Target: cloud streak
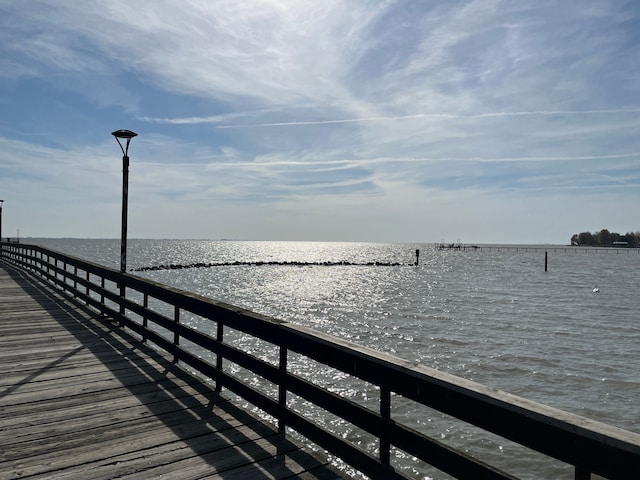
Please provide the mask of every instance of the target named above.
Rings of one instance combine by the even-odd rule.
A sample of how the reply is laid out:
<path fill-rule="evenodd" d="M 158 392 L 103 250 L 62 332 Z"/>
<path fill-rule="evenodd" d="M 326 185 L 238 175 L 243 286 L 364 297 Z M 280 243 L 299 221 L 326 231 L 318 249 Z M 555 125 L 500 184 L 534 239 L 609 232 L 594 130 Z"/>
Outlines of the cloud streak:
<path fill-rule="evenodd" d="M 132 214 L 156 235 L 165 223 L 175 221 L 193 234 L 217 237 L 265 237 L 254 225 L 297 238 L 318 230 L 335 239 L 355 239 L 361 218 L 361 239 L 382 239 L 377 224 L 397 225 L 384 233 L 398 240 L 440 237 L 450 230 L 470 238 L 477 226 L 506 239 L 505 229 L 519 229 L 527 239 L 546 225 L 528 225 L 525 212 L 551 211 L 570 232 L 601 227 L 608 217 L 591 218 L 571 206 L 588 203 L 595 190 L 608 201 L 609 211 L 639 201 L 640 62 L 635 54 L 640 42 L 634 27 L 640 19 L 634 2 L 539 2 L 534 5 L 498 0 L 436 2 L 308 0 L 286 2 L 265 0 L 172 2 L 105 0 L 99 8 L 80 9 L 71 1 L 38 0 L 0 4 L 0 135 L 0 193 L 21 201 L 23 218 L 54 202 L 65 206 L 65 217 L 78 218 L 77 204 L 102 212 L 119 201 L 119 159 L 109 132 L 123 127 L 139 132 L 131 149 Z M 92 215 L 65 224 L 70 229 L 88 229 Z M 117 231 L 117 210 L 103 232 Z M 314 228 L 313 217 L 328 223 L 324 229 Z M 499 216 L 519 218 L 517 227 Z M 626 223 L 638 221 L 627 211 Z M 43 215 L 43 224 L 58 228 Z M 620 230 L 635 227 L 609 225 Z"/>
<path fill-rule="evenodd" d="M 640 152 L 627 152 L 629 153 L 603 155 L 575 156 L 500 157 L 496 158 L 470 157 L 389 157 L 383 158 L 328 160 L 288 160 L 282 159 L 265 161 L 261 160 L 249 161 L 227 161 L 211 163 L 197 162 L 199 163 L 137 162 L 139 166 L 194 167 L 201 168 L 205 166 L 209 168 L 217 168 L 230 167 L 237 168 L 269 166 L 273 167 L 282 166 L 302 166 L 306 167 L 319 166 L 356 166 L 382 164 L 417 163 L 464 162 L 495 163 L 514 162 L 543 162 L 566 161 L 598 160 L 627 159 L 640 158 Z"/>
<path fill-rule="evenodd" d="M 544 116 L 567 115 L 594 115 L 615 114 L 636 113 L 640 113 L 640 108 L 625 109 L 570 111 L 566 110 L 560 111 L 542 111 L 520 112 L 499 112 L 468 114 L 453 114 L 443 113 L 421 114 L 413 114 L 409 115 L 361 118 L 328 120 L 265 123 L 255 124 L 221 125 L 215 127 L 220 129 L 229 128 L 247 128 L 258 127 L 291 126 L 322 125 L 345 123 L 379 122 L 420 119 L 473 119 L 505 117 Z M 204 123 L 210 123 L 208 119 L 199 119 Z M 197 120 L 192 123 L 200 123 Z"/>

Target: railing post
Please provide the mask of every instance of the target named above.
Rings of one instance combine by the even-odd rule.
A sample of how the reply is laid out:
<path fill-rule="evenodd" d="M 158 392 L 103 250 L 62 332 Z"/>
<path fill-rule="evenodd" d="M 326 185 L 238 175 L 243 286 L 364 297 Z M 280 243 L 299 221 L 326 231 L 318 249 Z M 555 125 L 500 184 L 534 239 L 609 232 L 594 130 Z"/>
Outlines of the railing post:
<path fill-rule="evenodd" d="M 389 388 L 385 386 L 380 386 L 380 412 L 383 422 L 381 434 L 379 441 L 379 448 L 380 452 L 379 454 L 380 462 L 384 465 L 390 465 L 390 443 L 387 428 L 387 423 L 391 417 L 391 392 Z"/>
<path fill-rule="evenodd" d="M 287 348 L 281 344 L 279 352 L 279 361 L 280 379 L 278 387 L 278 402 L 283 412 L 286 410 L 287 404 L 287 390 L 284 384 L 286 379 L 287 371 Z M 286 429 L 286 425 L 283 418 L 278 418 L 278 432 L 284 436 Z"/>
<path fill-rule="evenodd" d="M 101 308 L 100 313 L 103 317 L 105 314 L 105 297 L 103 293 L 105 288 L 105 280 L 104 276 L 101 276 L 101 298 L 100 302 Z"/>
<path fill-rule="evenodd" d="M 174 334 L 173 345 L 178 348 L 179 342 L 179 338 L 178 327 L 180 323 L 180 309 L 177 305 L 175 306 L 174 307 Z M 174 363 L 178 362 L 179 358 L 177 353 L 174 353 Z"/>
<path fill-rule="evenodd" d="M 142 323 L 144 331 L 142 338 L 142 342 L 145 343 L 147 340 L 146 332 L 148 327 L 148 317 L 145 315 L 143 315 Z M 148 308 L 148 294 L 144 292 L 143 297 L 143 307 L 145 311 L 146 312 Z"/>
<path fill-rule="evenodd" d="M 217 322 L 216 338 L 217 342 L 221 344 L 223 341 L 223 325 L 221 321 Z M 221 353 L 217 353 L 216 358 L 216 370 L 220 373 L 222 373 L 223 367 L 223 357 Z M 222 386 L 220 381 L 216 379 L 216 389 L 215 387 L 216 392 L 220 392 L 222 390 Z"/>
<path fill-rule="evenodd" d="M 575 480 L 590 480 L 591 478 L 591 473 L 588 469 L 583 466 L 577 465 L 575 468 Z"/>
<path fill-rule="evenodd" d="M 124 301 L 126 294 L 126 287 L 125 285 L 122 281 L 120 284 L 120 302 L 119 313 L 124 316 L 125 312 Z"/>

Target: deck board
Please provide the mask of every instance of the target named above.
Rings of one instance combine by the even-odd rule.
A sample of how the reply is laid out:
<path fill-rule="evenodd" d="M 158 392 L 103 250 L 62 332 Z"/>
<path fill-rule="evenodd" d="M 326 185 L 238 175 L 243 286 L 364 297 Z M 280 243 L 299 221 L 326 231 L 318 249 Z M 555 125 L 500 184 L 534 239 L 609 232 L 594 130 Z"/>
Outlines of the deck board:
<path fill-rule="evenodd" d="M 97 318 L 81 306 L 69 301 L 24 273 L 0 262 L 0 479 L 29 478 L 65 479 L 164 478 L 199 479 L 281 478 L 330 479 L 343 478 L 325 460 L 279 435 L 274 427 L 239 407 L 150 348 L 138 342 L 121 329 Z"/>

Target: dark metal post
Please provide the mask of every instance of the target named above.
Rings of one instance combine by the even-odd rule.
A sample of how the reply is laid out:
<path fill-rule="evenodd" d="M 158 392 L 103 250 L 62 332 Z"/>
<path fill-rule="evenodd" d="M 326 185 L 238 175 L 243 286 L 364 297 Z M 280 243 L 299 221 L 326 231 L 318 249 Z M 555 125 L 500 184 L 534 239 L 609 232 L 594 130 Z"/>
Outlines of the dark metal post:
<path fill-rule="evenodd" d="M 128 187 L 129 165 L 129 157 L 125 154 L 123 157 L 123 176 L 122 199 L 122 210 L 121 233 L 121 254 L 120 271 L 125 273 L 126 269 L 127 236 L 127 225 L 128 203 Z"/>
<path fill-rule="evenodd" d="M 111 133 L 116 137 L 116 140 L 120 147 L 123 154 L 123 177 L 122 200 L 122 213 L 121 236 L 121 254 L 120 271 L 125 274 L 126 270 L 127 231 L 128 194 L 128 183 L 129 163 L 128 150 L 131 139 L 138 135 L 134 132 L 129 130 L 118 130 Z M 120 292 L 121 302 L 119 311 L 122 316 L 125 313 L 124 300 L 126 293 L 126 287 L 124 283 L 120 283 Z M 126 144 L 124 148 L 119 139 L 126 139 Z"/>
<path fill-rule="evenodd" d="M 281 415 L 278 419 L 278 432 L 283 435 L 286 433 L 286 425 L 283 417 L 287 406 L 287 389 L 285 384 L 287 373 L 287 348 L 283 345 L 281 345 L 279 355 L 279 368 L 280 378 L 278 388 L 278 403 L 281 408 Z"/>
<path fill-rule="evenodd" d="M 179 335 L 178 330 L 180 322 L 180 308 L 176 305 L 174 308 L 174 337 L 173 344 L 175 348 L 173 360 L 174 363 L 178 363 L 179 359 L 178 350 L 180 336 Z"/>
<path fill-rule="evenodd" d="M 216 358 L 216 369 L 218 376 L 216 380 L 216 386 L 215 388 L 216 392 L 221 392 L 222 388 L 222 384 L 223 362 L 223 357 L 222 353 L 217 353 Z M 218 320 L 217 327 L 216 340 L 218 344 L 222 345 L 223 341 L 224 326 L 222 322 Z"/>
<path fill-rule="evenodd" d="M 579 465 L 575 467 L 575 480 L 590 480 L 591 478 L 591 472 L 586 467 Z"/>
<path fill-rule="evenodd" d="M 131 139 L 137 135 L 136 133 L 129 130 L 119 130 L 111 133 L 115 136 L 123 154 L 123 177 L 122 200 L 121 252 L 121 258 L 120 271 L 124 273 L 126 270 L 126 258 L 127 236 L 127 223 L 128 201 L 128 185 L 129 163 L 128 150 Z M 126 139 L 126 144 L 124 148 L 120 142 L 120 139 Z"/>
<path fill-rule="evenodd" d="M 391 392 L 389 388 L 385 386 L 381 386 L 380 391 L 380 415 L 384 421 L 382 431 L 379 438 L 379 456 L 380 462 L 384 465 L 390 465 L 390 455 L 391 447 L 388 430 L 388 426 L 391 418 Z"/>
<path fill-rule="evenodd" d="M 0 200 L 0 243 L 2 240 L 2 207 L 4 200 Z"/>
<path fill-rule="evenodd" d="M 546 273 L 548 270 L 548 253 L 549 252 L 545 251 L 545 266 L 544 268 Z"/>

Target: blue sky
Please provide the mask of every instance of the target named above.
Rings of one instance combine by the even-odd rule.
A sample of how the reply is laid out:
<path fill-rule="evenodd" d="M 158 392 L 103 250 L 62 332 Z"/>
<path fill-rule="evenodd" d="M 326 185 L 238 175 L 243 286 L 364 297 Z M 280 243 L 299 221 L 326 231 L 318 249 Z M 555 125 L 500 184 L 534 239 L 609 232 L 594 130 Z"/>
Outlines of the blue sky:
<path fill-rule="evenodd" d="M 0 198 L 4 199 L 3 236 L 113 238 L 120 237 L 122 154 L 110 132 L 126 128 L 139 133 L 130 145 L 129 238 L 180 238 L 432 242 L 567 243 L 572 233 L 605 228 L 621 233 L 640 230 L 640 8 L 638 1 L 500 1 L 234 0 L 146 1 L 0 0 Z"/>

